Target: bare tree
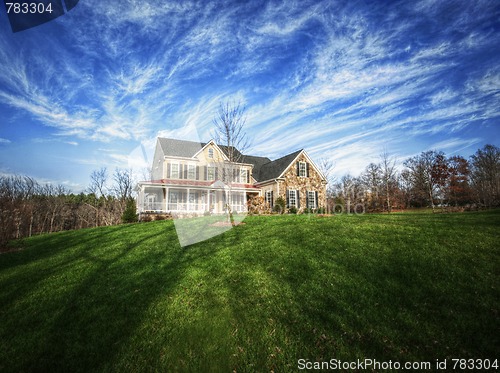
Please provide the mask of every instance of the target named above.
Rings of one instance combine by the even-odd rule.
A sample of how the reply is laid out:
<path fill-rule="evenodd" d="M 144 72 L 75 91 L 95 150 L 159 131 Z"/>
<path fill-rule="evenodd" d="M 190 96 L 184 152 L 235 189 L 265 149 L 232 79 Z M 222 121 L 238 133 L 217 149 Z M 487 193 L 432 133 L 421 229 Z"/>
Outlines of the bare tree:
<path fill-rule="evenodd" d="M 500 148 L 493 145 L 485 145 L 483 148 L 478 150 L 471 158 L 472 178 L 472 182 L 478 201 L 488 207 L 496 206 L 500 205 Z"/>
<path fill-rule="evenodd" d="M 318 166 L 321 172 L 325 178 L 327 182 L 326 193 L 327 207 L 326 205 L 327 213 L 331 213 L 331 207 L 333 206 L 334 202 L 335 191 L 335 187 L 334 187 L 336 179 L 333 175 L 333 171 L 335 166 L 334 162 L 328 158 L 320 158 L 318 161 Z"/>
<path fill-rule="evenodd" d="M 385 201 L 387 208 L 388 213 L 392 212 L 391 211 L 392 205 L 392 196 L 393 192 L 397 185 L 396 176 L 396 160 L 389 155 L 387 151 L 384 151 L 380 156 L 381 160 L 380 167 L 381 167 L 383 188 L 384 186 Z"/>
<path fill-rule="evenodd" d="M 133 189 L 133 181 L 132 170 L 125 170 L 116 168 L 113 177 L 114 184 L 112 188 L 115 195 L 119 200 L 123 202 L 131 198 Z"/>
<path fill-rule="evenodd" d="M 90 178 L 90 184 L 88 188 L 89 192 L 94 194 L 98 198 L 103 197 L 106 193 L 106 183 L 108 178 L 108 174 L 107 169 L 104 167 L 99 170 L 95 170 L 91 173 Z"/>
<path fill-rule="evenodd" d="M 233 183 L 241 177 L 237 168 L 236 163 L 241 163 L 243 160 L 243 154 L 248 147 L 249 143 L 244 128 L 246 121 L 245 108 L 240 102 L 226 103 L 220 103 L 216 116 L 213 120 L 214 130 L 213 137 L 217 144 L 222 146 L 223 150 L 227 157 L 227 162 L 222 161 L 218 162 L 218 177 L 227 186 L 226 197 L 226 207 L 231 224 L 235 225 L 232 208 L 233 188 Z"/>

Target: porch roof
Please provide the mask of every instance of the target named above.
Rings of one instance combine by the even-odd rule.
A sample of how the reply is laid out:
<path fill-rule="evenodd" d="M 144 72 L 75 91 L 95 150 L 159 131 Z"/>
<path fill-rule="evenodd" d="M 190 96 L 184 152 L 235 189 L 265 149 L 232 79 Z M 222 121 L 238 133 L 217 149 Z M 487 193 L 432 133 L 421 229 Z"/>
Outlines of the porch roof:
<path fill-rule="evenodd" d="M 158 179 L 160 180 L 147 181 L 143 181 L 138 184 L 149 185 L 153 184 L 156 185 L 162 185 L 169 186 L 171 185 L 183 187 L 211 187 L 218 181 L 206 181 L 188 180 L 182 179 L 184 180 L 168 179 Z M 233 188 L 250 189 L 255 190 L 259 190 L 260 188 L 251 184 L 235 183 L 231 185 Z"/>

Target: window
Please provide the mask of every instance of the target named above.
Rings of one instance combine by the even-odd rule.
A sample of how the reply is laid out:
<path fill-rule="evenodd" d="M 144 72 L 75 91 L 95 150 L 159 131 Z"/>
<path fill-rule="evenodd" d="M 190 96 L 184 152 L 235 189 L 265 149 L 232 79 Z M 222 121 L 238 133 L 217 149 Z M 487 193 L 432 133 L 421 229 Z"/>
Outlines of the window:
<path fill-rule="evenodd" d="M 293 207 L 291 206 L 297 207 L 297 191 L 295 190 L 289 190 L 289 207 Z"/>
<path fill-rule="evenodd" d="M 174 162 L 171 166 L 170 178 L 177 179 L 179 178 L 179 164 L 174 164 Z"/>
<path fill-rule="evenodd" d="M 207 169 L 207 180 L 211 181 L 214 180 L 215 180 L 215 167 L 211 166 L 208 166 Z"/>
<path fill-rule="evenodd" d="M 209 148 L 208 151 L 208 158 L 213 159 L 214 157 L 214 152 L 213 148 Z"/>
<path fill-rule="evenodd" d="M 241 168 L 240 171 L 240 182 L 243 183 L 248 183 L 247 176 L 247 170 L 243 168 Z"/>
<path fill-rule="evenodd" d="M 317 207 L 316 204 L 316 193 L 313 191 L 308 191 L 307 194 L 308 200 L 307 207 L 310 209 L 314 209 Z"/>
<path fill-rule="evenodd" d="M 273 192 L 271 191 L 266 191 L 265 195 L 265 199 L 268 205 L 272 208 L 273 206 Z"/>
<path fill-rule="evenodd" d="M 188 179 L 193 180 L 196 178 L 196 165 L 190 164 L 188 166 Z"/>
<path fill-rule="evenodd" d="M 307 177 L 307 163 L 305 162 L 299 162 L 299 176 L 302 177 Z"/>

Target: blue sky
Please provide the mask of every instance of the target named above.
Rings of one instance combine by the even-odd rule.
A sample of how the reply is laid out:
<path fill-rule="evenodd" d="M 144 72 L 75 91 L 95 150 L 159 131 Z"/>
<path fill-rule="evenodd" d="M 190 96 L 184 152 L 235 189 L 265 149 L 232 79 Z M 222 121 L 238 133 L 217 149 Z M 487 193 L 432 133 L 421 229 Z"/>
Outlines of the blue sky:
<path fill-rule="evenodd" d="M 460 154 L 467 157 L 486 144 L 500 145 L 500 1 L 490 1 L 261 1 L 111 1 L 81 0 L 74 9 L 52 22 L 18 33 L 12 33 L 4 9 L 0 14 L 0 174 L 28 174 L 42 181 L 60 183 L 77 192 L 88 186 L 90 172 L 101 167 L 141 168 L 152 149 L 157 136 L 208 141 L 212 130 L 212 121 L 220 101 L 239 100 L 247 106 L 247 132 L 252 144 L 247 153 L 275 158 L 304 147 L 313 158 L 331 158 L 335 163 L 335 175 L 359 174 L 368 163 L 377 161 L 384 150 L 400 161 L 426 150 L 439 149 L 450 155 Z"/>

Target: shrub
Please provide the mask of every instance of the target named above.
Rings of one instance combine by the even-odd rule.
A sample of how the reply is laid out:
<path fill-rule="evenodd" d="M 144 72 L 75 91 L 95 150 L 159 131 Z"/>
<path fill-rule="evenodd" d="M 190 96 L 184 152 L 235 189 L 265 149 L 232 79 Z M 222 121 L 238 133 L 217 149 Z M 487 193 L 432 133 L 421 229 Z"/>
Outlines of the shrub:
<path fill-rule="evenodd" d="M 130 223 L 137 222 L 137 218 L 135 202 L 132 198 L 127 201 L 126 207 L 122 215 L 122 219 L 121 219 L 123 223 Z"/>
<path fill-rule="evenodd" d="M 291 214 L 297 214 L 297 208 L 294 206 L 293 206 L 289 208 L 288 212 Z"/>
<path fill-rule="evenodd" d="M 280 214 L 284 214 L 286 205 L 286 202 L 284 198 L 280 196 L 276 199 L 273 211 L 278 213 Z"/>

